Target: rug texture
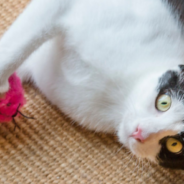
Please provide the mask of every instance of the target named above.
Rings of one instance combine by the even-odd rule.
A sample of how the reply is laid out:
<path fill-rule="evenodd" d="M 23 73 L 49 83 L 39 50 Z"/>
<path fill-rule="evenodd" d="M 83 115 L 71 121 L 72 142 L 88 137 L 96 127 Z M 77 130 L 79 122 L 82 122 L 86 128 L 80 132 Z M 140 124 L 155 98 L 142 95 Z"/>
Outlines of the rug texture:
<path fill-rule="evenodd" d="M 139 160 L 132 156 L 130 152 L 117 142 L 116 136 L 96 133 L 86 130 L 74 123 L 55 107 L 50 104 L 37 89 L 30 84 L 24 84 L 25 88 L 27 103 L 22 110 L 24 114 L 35 118 L 35 120 L 30 120 L 20 117 L 15 119 L 19 127 L 14 132 L 14 123 L 0 124 L 0 184 L 88 184 L 151 184 L 155 183 L 160 184 L 184 184 L 184 171 L 175 171 L 163 168 L 150 163 L 145 160 Z M 5 31 L 28 4 L 29 0 L 0 0 L 0 34 L 2 35 Z"/>

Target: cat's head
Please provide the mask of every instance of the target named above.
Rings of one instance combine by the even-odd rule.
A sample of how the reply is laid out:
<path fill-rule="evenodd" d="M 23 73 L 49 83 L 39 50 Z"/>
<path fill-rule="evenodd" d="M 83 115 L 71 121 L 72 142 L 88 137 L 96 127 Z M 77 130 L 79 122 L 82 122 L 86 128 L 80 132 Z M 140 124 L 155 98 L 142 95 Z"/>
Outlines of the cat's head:
<path fill-rule="evenodd" d="M 128 147 L 133 153 L 139 157 L 146 158 L 158 163 L 163 166 L 167 167 L 174 168 L 184 169 L 184 99 L 184 66 L 180 65 L 177 70 L 169 70 L 161 74 L 155 75 L 151 75 L 141 79 L 140 81 L 137 81 L 137 85 L 135 85 L 134 89 L 127 99 L 127 109 L 121 124 L 119 128 L 118 134 L 120 141 Z"/>

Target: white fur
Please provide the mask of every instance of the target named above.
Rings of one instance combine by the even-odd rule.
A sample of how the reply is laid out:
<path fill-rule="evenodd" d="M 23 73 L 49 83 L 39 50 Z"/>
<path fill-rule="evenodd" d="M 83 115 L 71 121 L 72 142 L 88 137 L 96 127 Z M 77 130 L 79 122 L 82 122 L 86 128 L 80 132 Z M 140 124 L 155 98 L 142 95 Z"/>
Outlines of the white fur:
<path fill-rule="evenodd" d="M 155 100 L 157 96 L 156 88 L 158 84 L 158 80 L 161 75 L 169 69 L 173 69 L 179 64 L 183 64 L 184 42 L 179 22 L 174 18 L 168 5 L 159 0 L 59 0 L 33 0 L 32 2 L 24 12 L 16 21 L 3 37 L 0 42 L 0 92 L 4 92 L 8 90 L 7 81 L 9 76 L 19 67 L 18 72 L 19 76 L 25 81 L 31 79 L 53 104 L 57 105 L 60 109 L 77 121 L 81 125 L 96 131 L 117 132 L 120 141 L 132 150 L 134 154 L 154 160 L 160 148 L 158 143 L 159 139 L 167 135 L 175 134 L 183 129 L 182 121 L 184 118 L 184 107 L 180 101 L 173 99 L 172 106 L 167 112 L 163 113 L 158 112 L 155 108 Z M 137 126 L 141 126 L 143 133 L 143 137 L 147 139 L 144 144 L 138 142 L 130 136 L 135 130 Z"/>

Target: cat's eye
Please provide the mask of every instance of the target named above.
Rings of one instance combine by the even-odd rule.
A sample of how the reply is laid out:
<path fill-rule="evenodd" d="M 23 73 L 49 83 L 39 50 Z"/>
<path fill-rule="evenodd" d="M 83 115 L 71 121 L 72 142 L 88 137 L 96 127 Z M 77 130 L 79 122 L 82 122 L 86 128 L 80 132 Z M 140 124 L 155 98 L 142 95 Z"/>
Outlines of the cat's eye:
<path fill-rule="evenodd" d="M 157 110 L 164 112 L 168 110 L 171 106 L 171 97 L 169 95 L 163 94 L 159 96 L 158 97 L 156 101 L 156 106 Z"/>
<path fill-rule="evenodd" d="M 166 141 L 166 146 L 168 150 L 169 151 L 173 153 L 178 153 L 182 150 L 183 146 L 181 142 L 179 140 L 172 138 L 168 138 L 167 143 Z"/>

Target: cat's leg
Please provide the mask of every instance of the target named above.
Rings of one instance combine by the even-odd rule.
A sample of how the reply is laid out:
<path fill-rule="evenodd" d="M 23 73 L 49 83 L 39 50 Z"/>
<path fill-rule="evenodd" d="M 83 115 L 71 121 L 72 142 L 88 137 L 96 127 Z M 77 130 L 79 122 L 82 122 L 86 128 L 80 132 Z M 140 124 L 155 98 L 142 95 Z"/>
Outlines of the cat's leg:
<path fill-rule="evenodd" d="M 55 36 L 60 32 L 61 28 L 59 19 L 62 15 L 62 13 L 66 11 L 74 0 L 33 0 L 23 13 L 22 13 L 10 28 L 4 35 L 0 41 L 0 93 L 6 92 L 9 88 L 8 79 L 9 77 L 23 62 L 25 60 L 41 45 L 46 41 L 51 38 Z"/>

